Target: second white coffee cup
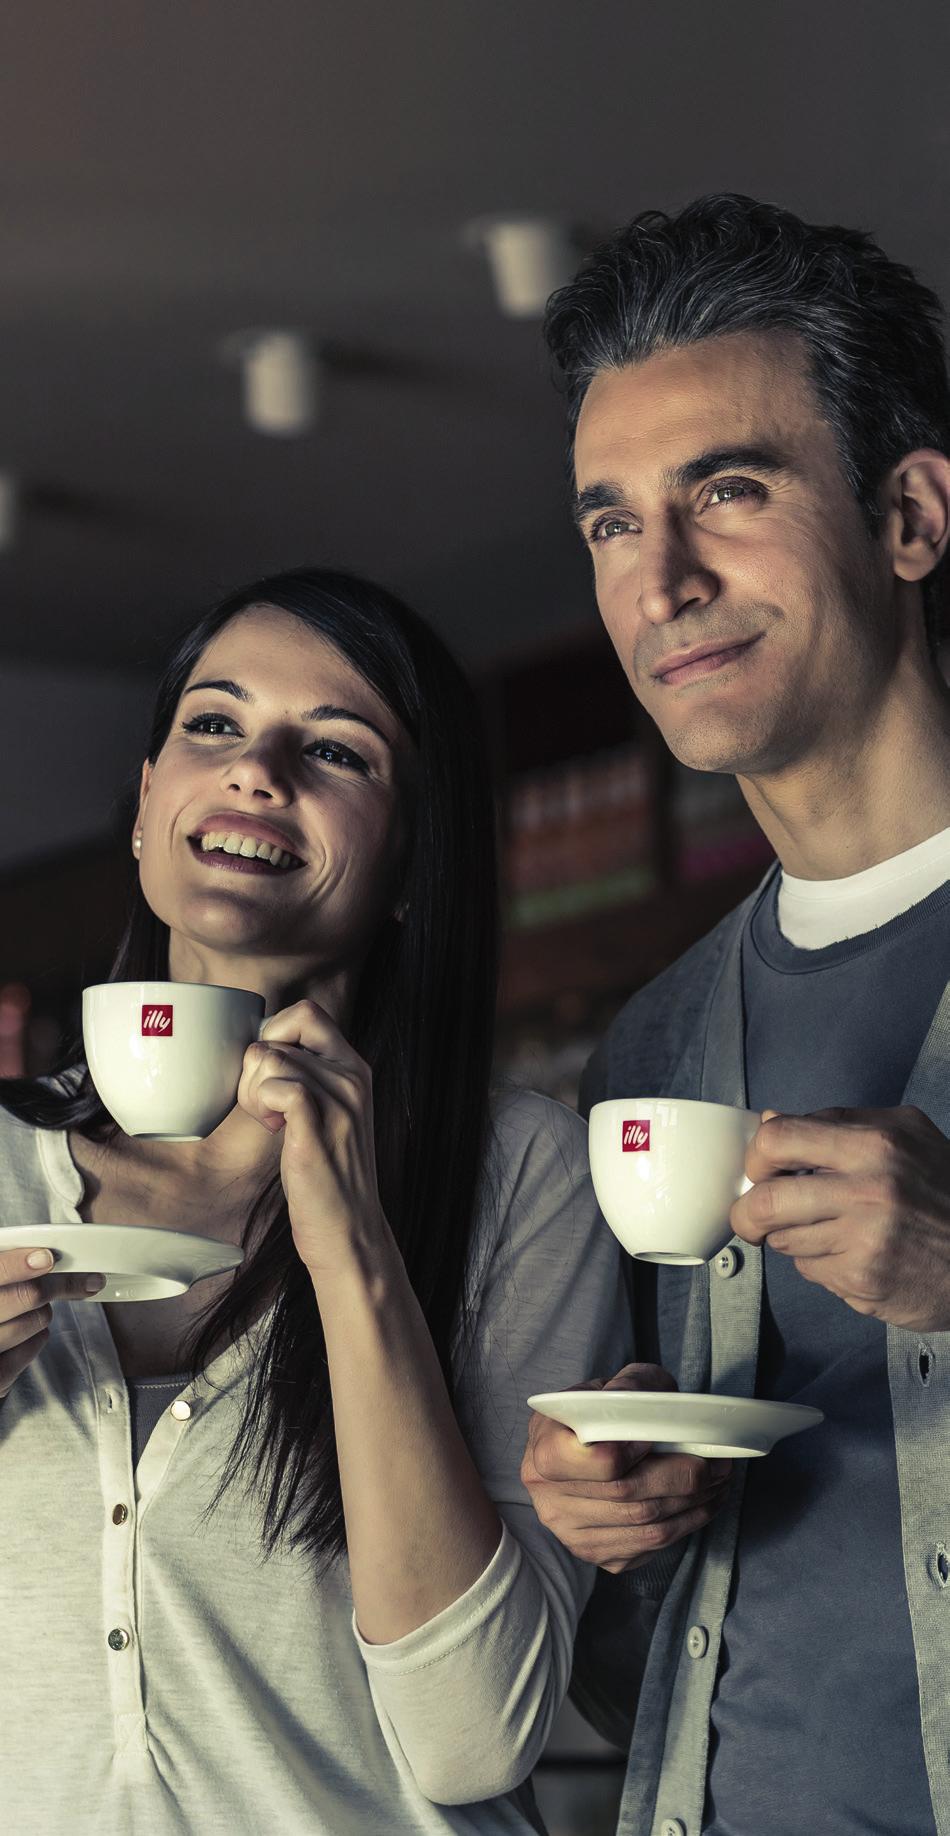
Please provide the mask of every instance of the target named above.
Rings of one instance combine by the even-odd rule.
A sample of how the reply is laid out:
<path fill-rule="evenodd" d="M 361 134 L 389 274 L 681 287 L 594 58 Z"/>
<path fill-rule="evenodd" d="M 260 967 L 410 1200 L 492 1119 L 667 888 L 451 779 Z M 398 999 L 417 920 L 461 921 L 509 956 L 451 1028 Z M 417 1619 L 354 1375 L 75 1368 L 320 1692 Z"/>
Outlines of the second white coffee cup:
<path fill-rule="evenodd" d="M 761 1123 L 757 1113 L 697 1100 L 631 1097 L 606 1100 L 591 1107 L 589 1122 L 589 1156 L 595 1192 L 606 1221 L 623 1246 L 634 1258 L 664 1264 L 698 1264 L 712 1259 L 733 1236 L 729 1215 L 733 1202 L 751 1187 L 744 1170 L 746 1148 Z"/>
<path fill-rule="evenodd" d="M 206 1138 L 234 1107 L 247 1046 L 256 1039 L 266 1010 L 262 995 L 243 989 L 167 981 L 139 981 L 93 985 L 83 992 L 83 1036 L 89 1073 L 106 1108 L 127 1135 L 153 1139 L 190 1140 Z"/>

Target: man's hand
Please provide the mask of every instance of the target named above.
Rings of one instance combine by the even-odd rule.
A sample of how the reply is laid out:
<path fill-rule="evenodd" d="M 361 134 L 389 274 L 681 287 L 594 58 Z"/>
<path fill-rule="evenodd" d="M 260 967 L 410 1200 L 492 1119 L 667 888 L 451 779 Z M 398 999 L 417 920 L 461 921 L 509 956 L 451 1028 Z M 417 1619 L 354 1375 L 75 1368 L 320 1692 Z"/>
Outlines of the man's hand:
<path fill-rule="evenodd" d="M 800 1274 L 841 1298 L 857 1312 L 919 1332 L 950 1330 L 950 1142 L 918 1109 L 907 1107 L 890 1110 L 831 1109 L 804 1116 L 779 1115 L 767 1110 L 747 1152 L 746 1171 L 754 1186 L 732 1206 L 731 1223 L 737 1236 L 791 1257 Z M 812 1174 L 809 1178 L 787 1177 L 795 1172 Z"/>
<path fill-rule="evenodd" d="M 539 1519 L 575 1556 L 615 1574 L 637 1567 L 679 1540 L 706 1525 L 725 1501 L 733 1461 L 670 1453 L 652 1454 L 650 1442 L 600 1442 L 584 1446 L 569 1428 L 533 1412 L 521 1474 Z M 605 1384 L 598 1379 L 572 1387 L 585 1389 L 676 1390 L 676 1379 L 658 1366 L 632 1363 Z"/>

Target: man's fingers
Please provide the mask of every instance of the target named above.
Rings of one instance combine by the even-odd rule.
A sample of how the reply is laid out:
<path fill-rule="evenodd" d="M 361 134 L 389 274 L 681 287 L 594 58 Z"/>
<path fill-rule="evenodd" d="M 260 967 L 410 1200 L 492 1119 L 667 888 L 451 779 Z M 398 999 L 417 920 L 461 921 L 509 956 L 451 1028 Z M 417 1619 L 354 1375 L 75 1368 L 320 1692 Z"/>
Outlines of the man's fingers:
<path fill-rule="evenodd" d="M 581 1443 L 572 1430 L 547 1418 L 533 1414 L 529 1426 L 529 1443 L 525 1458 L 525 1470 L 533 1478 L 561 1483 L 575 1481 L 600 1484 L 621 1478 L 647 1451 L 649 1444 L 614 1442 Z"/>
<path fill-rule="evenodd" d="M 559 1443 L 551 1445 L 551 1437 L 545 1437 L 533 1447 L 533 1470 L 524 1482 L 541 1482 L 560 1495 L 615 1503 L 648 1497 L 693 1496 L 714 1480 L 731 1471 L 731 1460 L 712 1461 L 699 1455 L 638 1453 L 638 1443 L 595 1443 L 583 1449 L 571 1435 L 572 1446 L 563 1453 Z M 572 1458 L 579 1467 L 578 1454 L 585 1459 L 582 1469 L 565 1475 L 562 1470 L 563 1458 Z"/>
<path fill-rule="evenodd" d="M 687 1513 L 719 1502 L 728 1489 L 728 1480 L 720 1480 L 713 1484 L 707 1484 L 693 1496 L 644 1497 L 609 1505 L 588 1499 L 577 1499 L 563 1517 L 564 1524 L 570 1521 L 572 1529 L 582 1533 L 603 1532 L 614 1536 L 626 1528 L 637 1529 L 650 1525 L 666 1523 Z"/>
<path fill-rule="evenodd" d="M 620 1477 L 646 1455 L 652 1443 L 641 1441 L 581 1443 L 572 1429 L 534 1411 L 529 1421 L 528 1446 L 523 1467 L 523 1480 L 527 1484 L 528 1476 L 556 1480 L 608 1481 Z M 665 1391 L 677 1389 L 676 1379 L 661 1367 L 652 1364 L 630 1363 L 609 1380 L 592 1379 L 570 1386 L 572 1390 L 592 1390 Z"/>
<path fill-rule="evenodd" d="M 567 1545 L 578 1558 L 615 1574 L 629 1571 L 643 1565 L 659 1553 L 707 1526 L 722 1507 L 728 1494 L 724 1487 L 721 1495 L 715 1500 L 698 1505 L 654 1524 L 619 1532 L 612 1530 L 579 1532 L 576 1542 Z"/>
<path fill-rule="evenodd" d="M 866 1123 L 843 1119 L 832 1121 L 821 1120 L 816 1114 L 807 1116 L 772 1114 L 758 1129 L 749 1146 L 746 1157 L 746 1174 L 755 1184 L 777 1173 L 816 1168 L 843 1173 L 856 1173 L 869 1170 L 869 1131 Z"/>
<path fill-rule="evenodd" d="M 600 1387 L 609 1390 L 621 1389 L 632 1391 L 677 1391 L 678 1386 L 676 1378 L 662 1367 L 645 1363 L 631 1363 L 624 1367 L 613 1377 Z"/>
<path fill-rule="evenodd" d="M 762 1180 L 736 1200 L 731 1208 L 730 1219 L 735 1234 L 752 1243 L 762 1242 L 774 1232 L 792 1227 L 831 1223 L 855 1207 L 855 1185 L 839 1174 L 817 1172 L 811 1177 L 795 1178 L 785 1175 Z"/>

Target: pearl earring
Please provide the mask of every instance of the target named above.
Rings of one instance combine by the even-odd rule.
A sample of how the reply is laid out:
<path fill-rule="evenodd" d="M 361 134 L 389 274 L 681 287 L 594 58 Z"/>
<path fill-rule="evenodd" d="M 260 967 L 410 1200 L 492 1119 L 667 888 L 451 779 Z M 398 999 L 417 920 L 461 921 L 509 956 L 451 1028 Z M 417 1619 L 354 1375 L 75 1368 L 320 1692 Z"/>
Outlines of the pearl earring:
<path fill-rule="evenodd" d="M 142 836 L 140 831 L 134 835 L 132 844 L 134 853 L 137 856 L 141 854 L 142 844 Z"/>

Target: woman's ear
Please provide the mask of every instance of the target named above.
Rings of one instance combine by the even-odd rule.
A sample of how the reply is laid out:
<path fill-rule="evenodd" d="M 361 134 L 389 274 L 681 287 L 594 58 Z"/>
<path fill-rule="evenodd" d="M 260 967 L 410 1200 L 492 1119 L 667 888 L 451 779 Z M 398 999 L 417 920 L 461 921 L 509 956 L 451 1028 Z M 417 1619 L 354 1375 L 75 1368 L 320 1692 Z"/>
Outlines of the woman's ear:
<path fill-rule="evenodd" d="M 890 550 L 893 569 L 898 578 L 913 582 L 923 581 L 941 561 L 950 541 L 950 458 L 936 449 L 919 449 L 907 455 L 889 475 L 884 496 L 884 536 Z"/>

